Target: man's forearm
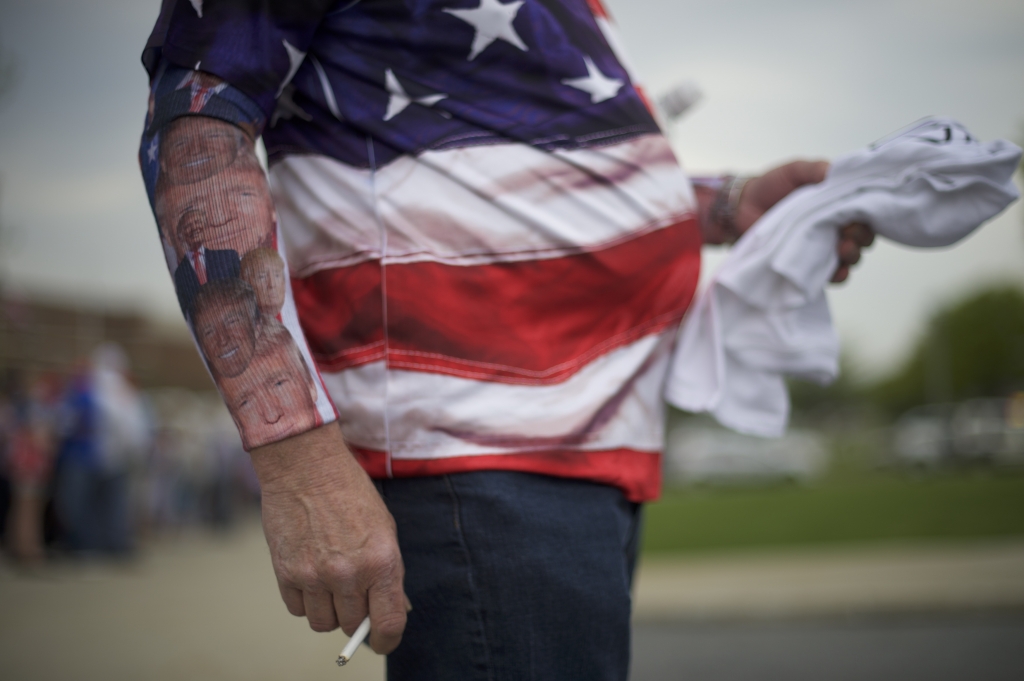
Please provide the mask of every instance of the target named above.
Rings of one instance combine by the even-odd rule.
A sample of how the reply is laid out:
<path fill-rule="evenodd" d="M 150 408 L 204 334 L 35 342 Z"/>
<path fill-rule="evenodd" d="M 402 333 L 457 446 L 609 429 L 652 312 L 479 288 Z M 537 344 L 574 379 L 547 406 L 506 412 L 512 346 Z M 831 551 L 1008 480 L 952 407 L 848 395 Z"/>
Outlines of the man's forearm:
<path fill-rule="evenodd" d="M 276 216 L 266 178 L 254 152 L 254 126 L 190 113 L 203 113 L 213 94 L 223 93 L 228 86 L 209 74 L 188 71 L 186 77 L 175 76 L 176 87 L 155 98 L 143 149 L 143 166 L 151 165 L 148 186 L 179 304 L 213 378 L 223 396 L 247 450 L 291 437 L 333 420 L 333 410 L 313 366 L 300 328 L 282 323 L 286 294 L 287 267 L 278 246 Z"/>
<path fill-rule="evenodd" d="M 734 176 L 712 177 L 694 177 L 692 181 L 697 201 L 697 208 L 700 227 L 705 244 L 732 243 L 741 236 L 772 207 L 800 187 L 821 182 L 826 178 L 830 165 L 827 161 L 794 161 L 774 168 L 759 176 L 739 180 Z M 859 261 L 862 249 L 872 245 L 874 234 L 869 225 L 855 223 L 844 226 L 839 232 L 837 244 L 838 266 L 831 281 L 838 283 L 846 280 L 852 266 Z"/>
<path fill-rule="evenodd" d="M 714 245 L 734 243 L 769 209 L 799 187 L 820 182 L 825 178 L 830 164 L 824 161 L 794 161 L 774 168 L 759 176 L 741 177 L 734 175 L 710 176 L 696 176 L 691 179 L 697 201 L 697 209 L 701 232 L 705 243 Z"/>
<path fill-rule="evenodd" d="M 288 272 L 277 242 L 276 218 L 266 178 L 254 154 L 254 140 L 263 117 L 237 92 L 208 74 L 168 67 L 155 85 L 140 159 L 180 305 L 202 355 L 238 427 L 261 483 L 263 524 L 282 598 L 292 614 L 307 617 L 312 628 L 323 632 L 340 626 L 350 635 L 368 613 L 371 618 L 370 644 L 380 653 L 390 652 L 401 638 L 407 605 L 402 586 L 403 570 L 394 523 L 374 485 L 347 448 L 336 422 L 327 395 L 312 366 L 302 333 L 290 313 L 291 327 L 282 322 Z"/>

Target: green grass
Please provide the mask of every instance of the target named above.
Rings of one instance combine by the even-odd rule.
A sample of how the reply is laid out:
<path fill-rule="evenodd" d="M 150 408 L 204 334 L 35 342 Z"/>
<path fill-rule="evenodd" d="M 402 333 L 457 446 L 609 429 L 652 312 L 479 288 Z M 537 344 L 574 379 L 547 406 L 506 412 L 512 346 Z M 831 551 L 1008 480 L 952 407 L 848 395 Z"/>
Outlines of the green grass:
<path fill-rule="evenodd" d="M 830 435 L 832 455 L 826 474 L 808 485 L 783 484 L 767 487 L 668 487 L 659 501 L 645 508 L 644 552 L 688 552 L 899 540 L 965 540 L 975 538 L 1024 536 L 1024 470 L 1020 467 L 990 467 L 956 468 L 919 473 L 878 465 L 886 461 L 887 431 L 862 425 L 847 427 Z"/>
<path fill-rule="evenodd" d="M 912 477 L 885 472 L 850 480 L 826 480 L 808 487 L 792 485 L 752 489 L 667 489 L 661 501 L 646 507 L 644 549 L 648 552 L 677 552 L 913 539 L 960 539 L 1024 535 L 1024 475 L 998 475 L 992 471 Z"/>

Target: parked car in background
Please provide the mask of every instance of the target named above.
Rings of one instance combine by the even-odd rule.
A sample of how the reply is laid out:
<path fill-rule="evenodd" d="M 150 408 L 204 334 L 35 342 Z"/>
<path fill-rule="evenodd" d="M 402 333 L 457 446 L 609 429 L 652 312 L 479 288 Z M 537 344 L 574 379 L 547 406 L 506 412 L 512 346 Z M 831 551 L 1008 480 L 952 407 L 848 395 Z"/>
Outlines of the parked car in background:
<path fill-rule="evenodd" d="M 769 439 L 745 435 L 715 427 L 681 424 L 674 427 L 669 433 L 666 450 L 666 476 L 683 483 L 736 484 L 810 480 L 822 472 L 827 462 L 827 449 L 823 436 L 810 431 L 793 429 L 781 438 Z"/>
<path fill-rule="evenodd" d="M 976 398 L 959 403 L 924 405 L 907 411 L 894 425 L 892 439 L 893 452 L 898 460 L 904 463 L 929 466 L 951 463 L 979 463 L 1024 464 L 1024 393 L 1018 393 L 1008 398 Z"/>
<path fill-rule="evenodd" d="M 930 404 L 913 408 L 902 415 L 894 425 L 892 441 L 893 450 L 897 459 L 904 463 L 925 466 L 934 466 L 952 457 L 951 423 L 955 405 L 949 404 Z"/>

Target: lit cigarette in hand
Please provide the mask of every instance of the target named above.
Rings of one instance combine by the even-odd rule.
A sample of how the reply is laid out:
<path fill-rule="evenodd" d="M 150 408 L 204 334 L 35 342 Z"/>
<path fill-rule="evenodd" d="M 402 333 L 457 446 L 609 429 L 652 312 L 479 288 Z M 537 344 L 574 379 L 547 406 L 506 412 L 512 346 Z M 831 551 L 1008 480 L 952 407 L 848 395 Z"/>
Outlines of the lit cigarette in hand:
<path fill-rule="evenodd" d="M 337 665 L 340 667 L 348 663 L 361 643 L 364 641 L 370 630 L 370 618 L 368 615 L 361 623 L 337 658 Z"/>

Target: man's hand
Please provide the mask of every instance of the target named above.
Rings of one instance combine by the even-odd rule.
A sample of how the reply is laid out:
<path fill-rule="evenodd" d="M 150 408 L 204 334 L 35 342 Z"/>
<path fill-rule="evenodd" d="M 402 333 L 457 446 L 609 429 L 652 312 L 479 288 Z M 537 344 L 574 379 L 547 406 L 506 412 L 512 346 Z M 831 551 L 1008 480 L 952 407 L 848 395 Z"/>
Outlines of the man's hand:
<path fill-rule="evenodd" d="M 823 161 L 795 161 L 775 168 L 758 177 L 751 178 L 741 192 L 735 215 L 736 226 L 741 234 L 751 227 L 765 212 L 797 188 L 809 184 L 819 183 L 826 177 L 830 163 Z M 861 259 L 861 250 L 873 244 L 874 233 L 870 226 L 859 223 L 851 223 L 840 229 L 837 249 L 839 264 L 831 280 L 836 284 L 848 279 L 851 267 Z"/>
<path fill-rule="evenodd" d="M 837 249 L 839 260 L 839 264 L 831 279 L 832 283 L 840 283 L 848 279 L 850 268 L 860 260 L 862 249 L 871 246 L 874 240 L 875 233 L 869 226 L 862 223 L 851 223 L 840 229 Z"/>
<path fill-rule="evenodd" d="M 261 485 L 263 526 L 282 597 L 291 615 L 307 617 L 311 629 L 322 633 L 339 627 L 350 636 L 368 613 L 371 618 L 370 646 L 379 654 L 389 653 L 399 644 L 405 626 L 408 602 L 403 589 L 404 569 L 399 550 L 394 522 L 373 484 L 345 446 L 338 424 L 332 424 L 253 450 L 252 460 Z"/>

